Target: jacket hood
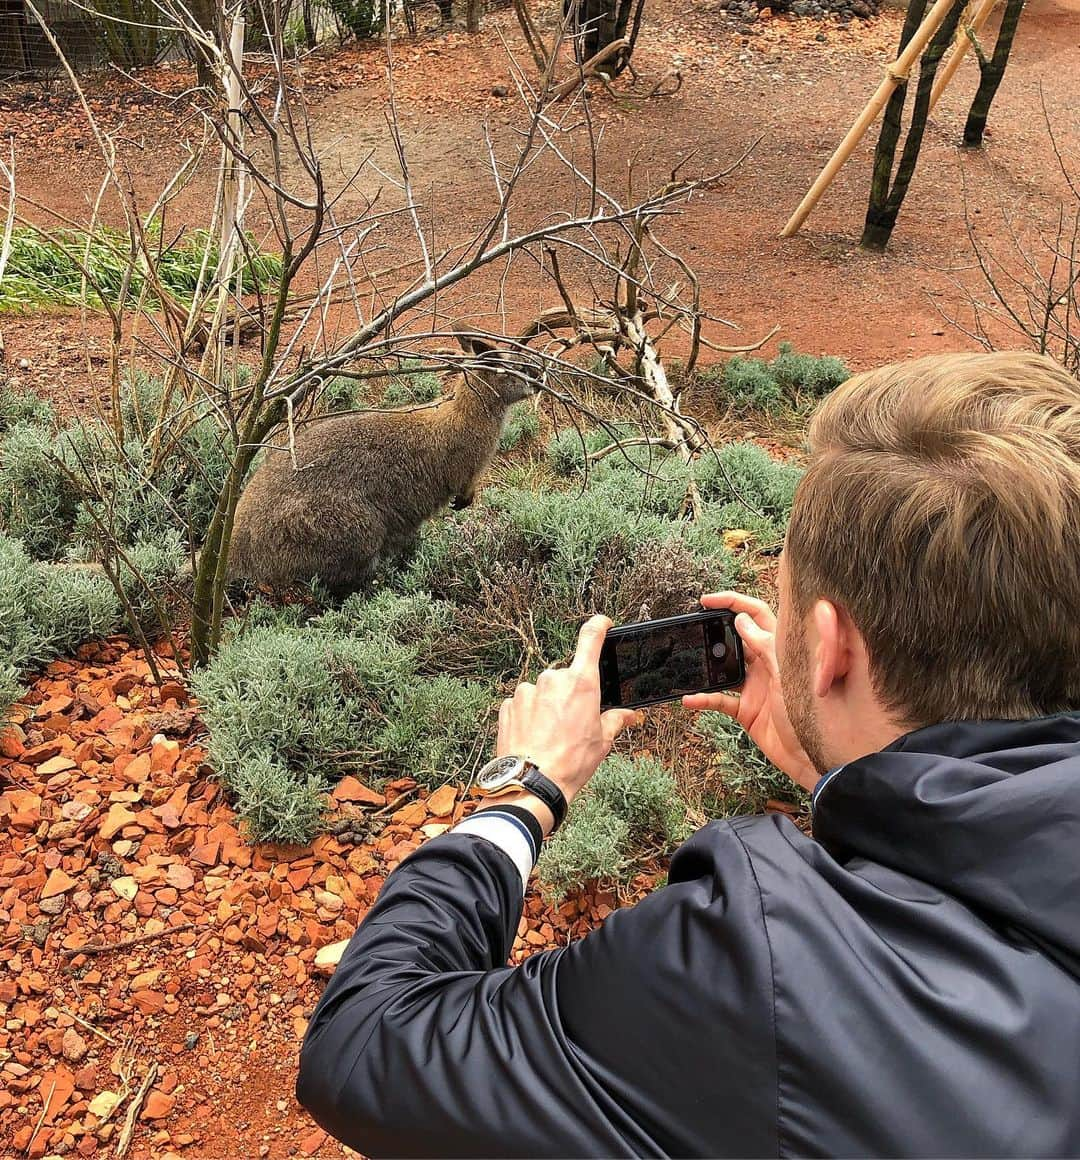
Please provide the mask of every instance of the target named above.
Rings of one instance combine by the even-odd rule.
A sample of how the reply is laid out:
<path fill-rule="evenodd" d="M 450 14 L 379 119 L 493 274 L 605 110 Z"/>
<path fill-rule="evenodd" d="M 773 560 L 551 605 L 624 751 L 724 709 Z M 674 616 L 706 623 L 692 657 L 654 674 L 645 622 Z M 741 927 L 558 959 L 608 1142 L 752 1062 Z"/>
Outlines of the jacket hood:
<path fill-rule="evenodd" d="M 1080 714 L 1071 713 L 1025 721 L 946 722 L 909 733 L 884 749 L 838 768 L 821 779 L 814 793 L 814 837 L 840 861 L 860 856 L 924 881 L 981 913 L 988 921 L 1021 935 L 1072 973 L 1080 975 Z"/>

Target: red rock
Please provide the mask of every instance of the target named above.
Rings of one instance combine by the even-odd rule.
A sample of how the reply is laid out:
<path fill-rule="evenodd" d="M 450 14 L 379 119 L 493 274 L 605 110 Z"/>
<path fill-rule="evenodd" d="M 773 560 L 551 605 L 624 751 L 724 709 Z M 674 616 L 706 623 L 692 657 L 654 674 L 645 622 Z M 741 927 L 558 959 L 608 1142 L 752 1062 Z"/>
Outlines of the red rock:
<path fill-rule="evenodd" d="M 169 773 L 175 768 L 180 752 L 180 747 L 178 742 L 174 740 L 164 740 L 154 743 L 150 758 L 151 767 L 153 771 Z"/>
<path fill-rule="evenodd" d="M 135 822 L 135 814 L 122 803 L 118 802 L 111 806 L 99 829 L 99 836 L 105 840 L 110 840 L 126 826 Z"/>
<path fill-rule="evenodd" d="M 7 791 L 0 795 L 0 812 L 7 812 L 9 825 L 21 828 L 33 828 L 40 822 L 42 799 L 37 795 L 25 790 L 16 789 Z"/>
<path fill-rule="evenodd" d="M 98 1069 L 96 1064 L 89 1064 L 76 1071 L 75 1078 L 76 1087 L 82 1092 L 92 1091 L 96 1088 L 98 1079 Z"/>
<path fill-rule="evenodd" d="M 74 1074 L 63 1065 L 42 1074 L 38 1089 L 39 1094 L 45 1108 L 44 1122 L 51 1124 L 71 1098 L 75 1090 Z"/>
<path fill-rule="evenodd" d="M 74 888 L 77 884 L 76 880 L 71 877 L 61 869 L 56 868 L 49 875 L 42 890 L 41 899 L 47 899 L 62 894 Z"/>
<path fill-rule="evenodd" d="M 64 748 L 62 741 L 58 739 L 53 739 L 25 749 L 22 759 L 28 764 L 36 766 L 62 753 Z"/>
<path fill-rule="evenodd" d="M 423 802 L 412 802 L 397 810 L 391 817 L 391 821 L 414 828 L 422 824 L 427 816 L 427 811 Z"/>
<path fill-rule="evenodd" d="M 321 1129 L 316 1129 L 303 1138 L 300 1142 L 299 1147 L 302 1154 L 308 1156 L 312 1156 L 316 1154 L 328 1138 L 328 1134 Z"/>
<path fill-rule="evenodd" d="M 175 863 L 168 867 L 165 880 L 168 885 L 179 891 L 186 891 L 194 887 L 195 877 L 193 871 L 183 864 Z"/>
<path fill-rule="evenodd" d="M 124 766 L 122 776 L 130 785 L 136 785 L 149 779 L 151 772 L 151 758 L 149 754 L 139 754 Z"/>
<path fill-rule="evenodd" d="M 73 1028 L 68 1028 L 63 1034 L 61 1051 L 64 1058 L 69 1062 L 75 1064 L 80 1063 L 89 1051 L 89 1046 L 85 1039 Z"/>
<path fill-rule="evenodd" d="M 23 758 L 24 752 L 23 742 L 20 736 L 22 731 L 13 726 L 0 732 L 0 756 L 15 759 Z"/>
<path fill-rule="evenodd" d="M 189 856 L 191 860 L 207 867 L 214 867 L 218 865 L 220 842 L 204 842 L 194 844 L 189 851 Z"/>
<path fill-rule="evenodd" d="M 349 775 L 340 780 L 331 795 L 331 800 L 334 804 L 349 803 L 357 803 L 381 806 L 385 804 L 384 796 L 366 786 L 353 776 Z"/>
<path fill-rule="evenodd" d="M 131 994 L 131 1003 L 144 1014 L 151 1015 L 159 1013 L 165 1005 L 165 996 L 159 992 L 148 990 L 143 990 Z"/>
<path fill-rule="evenodd" d="M 177 681 L 164 681 L 160 688 L 160 697 L 163 702 L 167 700 L 174 700 L 180 705 L 186 705 L 189 699 L 188 693 L 184 685 Z"/>
<path fill-rule="evenodd" d="M 38 767 L 37 772 L 40 777 L 48 778 L 56 774 L 77 768 L 76 763 L 66 756 L 59 755 L 42 762 Z"/>
<path fill-rule="evenodd" d="M 457 800 L 457 788 L 453 785 L 447 784 L 442 786 L 431 794 L 424 803 L 429 813 L 438 818 L 449 816 L 452 812 Z"/>
<path fill-rule="evenodd" d="M 155 1120 L 162 1119 L 169 1115 L 175 1104 L 175 1097 L 155 1088 L 150 1091 L 140 1114 L 140 1120 Z"/>

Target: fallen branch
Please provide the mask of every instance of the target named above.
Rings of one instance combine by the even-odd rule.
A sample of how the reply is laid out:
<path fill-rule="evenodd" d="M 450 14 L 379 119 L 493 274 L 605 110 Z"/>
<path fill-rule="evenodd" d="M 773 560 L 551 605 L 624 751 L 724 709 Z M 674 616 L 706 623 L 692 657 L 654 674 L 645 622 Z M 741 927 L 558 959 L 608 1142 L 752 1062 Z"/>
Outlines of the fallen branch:
<path fill-rule="evenodd" d="M 180 933 L 194 928 L 196 923 L 188 922 L 172 927 L 167 927 L 158 932 L 144 933 L 111 943 L 91 943 L 75 948 L 61 948 L 60 953 L 66 957 L 72 957 L 83 954 L 92 955 L 105 953 L 156 940 L 166 935 Z"/>
<path fill-rule="evenodd" d="M 152 1062 L 149 1067 L 137 1092 L 128 1108 L 123 1129 L 119 1138 L 116 1155 L 119 1159 L 125 1156 L 130 1146 L 136 1120 L 147 1093 L 156 1076 L 158 1067 L 157 1062 Z"/>

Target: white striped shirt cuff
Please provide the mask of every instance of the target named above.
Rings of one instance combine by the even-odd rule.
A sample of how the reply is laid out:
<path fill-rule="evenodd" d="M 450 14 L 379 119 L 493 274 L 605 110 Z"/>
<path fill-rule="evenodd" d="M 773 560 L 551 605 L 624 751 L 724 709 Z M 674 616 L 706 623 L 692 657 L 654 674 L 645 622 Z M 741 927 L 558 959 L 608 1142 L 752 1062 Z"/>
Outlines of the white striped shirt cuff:
<path fill-rule="evenodd" d="M 539 853 L 535 847 L 533 838 L 527 827 L 519 818 L 495 808 L 488 808 L 471 816 L 454 826 L 450 833 L 469 834 L 480 837 L 496 846 L 509 856 L 520 874 L 523 892 Z"/>

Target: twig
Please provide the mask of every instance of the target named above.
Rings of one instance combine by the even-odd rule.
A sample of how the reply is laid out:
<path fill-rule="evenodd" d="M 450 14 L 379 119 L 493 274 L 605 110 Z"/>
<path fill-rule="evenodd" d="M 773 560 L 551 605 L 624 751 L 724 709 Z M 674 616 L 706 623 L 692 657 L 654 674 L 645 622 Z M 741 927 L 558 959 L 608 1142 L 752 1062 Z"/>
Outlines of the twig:
<path fill-rule="evenodd" d="M 151 1062 L 146 1074 L 127 1111 L 124 1126 L 119 1139 L 116 1154 L 118 1158 L 124 1157 L 129 1149 L 137 1117 L 148 1090 L 156 1077 L 158 1066 L 156 1062 Z"/>
<path fill-rule="evenodd" d="M 67 957 L 72 957 L 83 954 L 90 955 L 106 953 L 155 940 L 164 936 L 183 932 L 194 928 L 196 924 L 192 922 L 188 922 L 172 927 L 167 927 L 160 931 L 149 933 L 144 933 L 111 943 L 89 943 L 76 948 L 61 948 L 60 954 Z"/>
<path fill-rule="evenodd" d="M 41 1114 L 36 1124 L 31 1137 L 26 1146 L 25 1151 L 27 1155 L 30 1155 L 32 1147 L 48 1112 L 50 1103 L 56 1088 L 56 1079 L 54 1078 L 51 1085 L 48 1096 L 44 1101 Z"/>
<path fill-rule="evenodd" d="M 68 1009 L 63 1007 L 59 1009 L 79 1024 L 113 1046 L 117 1046 L 117 1041 L 113 1038 L 95 1026 Z"/>

